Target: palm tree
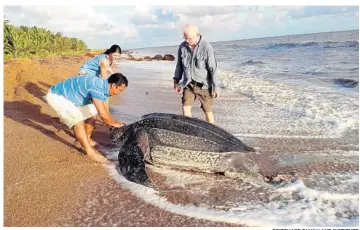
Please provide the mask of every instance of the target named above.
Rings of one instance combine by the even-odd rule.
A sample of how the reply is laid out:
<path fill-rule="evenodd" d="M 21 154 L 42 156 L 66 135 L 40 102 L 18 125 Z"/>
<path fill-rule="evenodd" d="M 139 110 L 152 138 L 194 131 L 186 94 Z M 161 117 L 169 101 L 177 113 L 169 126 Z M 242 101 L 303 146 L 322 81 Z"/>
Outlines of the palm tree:
<path fill-rule="evenodd" d="M 5 18 L 3 22 L 4 28 L 4 53 L 7 54 L 12 54 L 15 58 L 16 54 L 16 49 L 12 33 L 11 32 L 11 27 L 9 24 L 9 20 L 5 20 Z"/>
<path fill-rule="evenodd" d="M 50 31 L 46 29 L 34 26 L 32 27 L 23 26 L 17 27 L 9 24 L 9 20 L 4 20 L 4 53 L 6 58 L 13 57 L 19 57 L 17 56 L 28 57 L 34 55 L 47 55 L 53 53 L 71 52 L 82 51 L 86 49 L 86 44 L 82 41 L 75 38 L 71 38 L 64 36 L 59 32 L 55 34 Z"/>

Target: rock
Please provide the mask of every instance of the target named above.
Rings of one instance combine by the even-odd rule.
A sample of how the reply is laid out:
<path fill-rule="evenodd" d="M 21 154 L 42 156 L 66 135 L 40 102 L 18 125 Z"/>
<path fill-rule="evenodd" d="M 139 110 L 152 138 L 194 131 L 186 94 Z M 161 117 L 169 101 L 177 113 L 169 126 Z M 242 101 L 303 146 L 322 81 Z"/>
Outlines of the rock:
<path fill-rule="evenodd" d="M 175 57 L 174 56 L 170 54 L 166 54 L 166 56 L 165 54 L 163 60 L 170 61 L 174 61 L 175 59 Z"/>
<path fill-rule="evenodd" d="M 122 50 L 122 54 L 127 54 L 132 53 L 132 51 L 126 50 Z"/>
<path fill-rule="evenodd" d="M 156 60 L 163 60 L 163 59 L 162 55 L 158 54 L 159 55 L 156 55 L 151 59 Z"/>
<path fill-rule="evenodd" d="M 97 55 L 93 52 L 87 52 L 85 55 L 85 56 L 90 57 L 91 57 L 91 58 L 96 56 Z"/>
<path fill-rule="evenodd" d="M 132 52 L 128 53 L 128 56 L 131 58 L 136 58 L 136 52 Z"/>

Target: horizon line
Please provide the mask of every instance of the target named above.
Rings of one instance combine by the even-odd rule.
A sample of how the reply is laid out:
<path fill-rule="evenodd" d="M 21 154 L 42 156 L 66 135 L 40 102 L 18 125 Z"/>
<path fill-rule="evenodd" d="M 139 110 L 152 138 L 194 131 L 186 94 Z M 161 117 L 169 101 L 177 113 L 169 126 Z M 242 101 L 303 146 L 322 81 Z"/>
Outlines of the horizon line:
<path fill-rule="evenodd" d="M 355 31 L 360 29 L 358 28 L 359 29 L 342 30 L 330 31 L 318 32 L 308 33 L 300 34 L 302 33 L 297 34 L 293 34 L 281 35 L 265 37 L 257 37 L 241 39 L 231 40 L 210 41 L 208 42 L 213 43 L 223 42 L 236 41 L 242 41 L 255 39 L 266 38 L 272 38 L 288 36 L 299 35 L 315 34 L 324 33 L 338 32 Z M 126 50 L 142 49 L 151 48 L 155 48 L 166 47 L 177 46 L 180 44 L 173 44 L 175 45 L 157 46 L 139 47 L 128 49 L 123 49 Z M 91 48 L 95 50 L 98 49 L 108 49 L 106 48 Z"/>

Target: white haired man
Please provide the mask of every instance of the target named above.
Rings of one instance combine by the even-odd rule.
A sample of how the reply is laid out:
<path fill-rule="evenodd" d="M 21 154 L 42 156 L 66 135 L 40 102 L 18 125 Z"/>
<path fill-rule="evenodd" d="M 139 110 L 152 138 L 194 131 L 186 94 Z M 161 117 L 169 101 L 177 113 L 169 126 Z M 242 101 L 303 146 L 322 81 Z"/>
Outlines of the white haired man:
<path fill-rule="evenodd" d="M 183 92 L 182 103 L 183 115 L 191 117 L 191 108 L 196 98 L 198 98 L 201 104 L 201 107 L 205 114 L 206 120 L 210 123 L 214 123 L 214 118 L 212 110 L 212 99 L 220 96 L 216 72 L 217 68 L 217 64 L 212 46 L 206 41 L 202 37 L 199 33 L 198 27 L 194 25 L 189 24 L 184 27 L 184 37 L 185 41 L 180 44 L 178 51 L 177 63 L 173 81 L 174 79 L 174 92 Z"/>

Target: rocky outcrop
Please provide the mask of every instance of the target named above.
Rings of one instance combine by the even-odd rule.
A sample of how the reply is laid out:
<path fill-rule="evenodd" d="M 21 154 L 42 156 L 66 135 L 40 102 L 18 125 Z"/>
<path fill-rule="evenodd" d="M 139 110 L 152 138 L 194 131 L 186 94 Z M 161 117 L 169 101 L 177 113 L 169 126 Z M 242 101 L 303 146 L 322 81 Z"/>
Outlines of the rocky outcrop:
<path fill-rule="evenodd" d="M 149 56 L 145 56 L 144 59 L 146 61 L 152 61 L 152 58 Z"/>
<path fill-rule="evenodd" d="M 164 60 L 162 55 L 158 54 L 159 55 L 155 55 L 153 58 L 153 60 Z"/>
<path fill-rule="evenodd" d="M 174 61 L 175 59 L 174 55 L 170 54 L 165 54 L 164 56 L 160 54 L 158 54 L 153 57 L 147 56 L 144 57 L 140 56 L 136 56 L 137 52 L 127 50 L 123 50 L 121 55 L 120 60 L 124 60 L 141 61 L 155 61 L 153 60 L 160 61 Z M 103 53 L 105 51 L 103 50 L 87 50 L 84 56 L 91 58 L 92 58 Z"/>
<path fill-rule="evenodd" d="M 170 61 L 174 61 L 175 59 L 175 57 L 174 56 L 170 54 L 166 54 L 163 59 L 164 60 Z"/>
<path fill-rule="evenodd" d="M 175 59 L 175 57 L 173 55 L 169 54 L 167 54 L 163 56 L 159 54 L 155 56 L 154 55 L 153 60 L 159 60 L 174 61 Z"/>

